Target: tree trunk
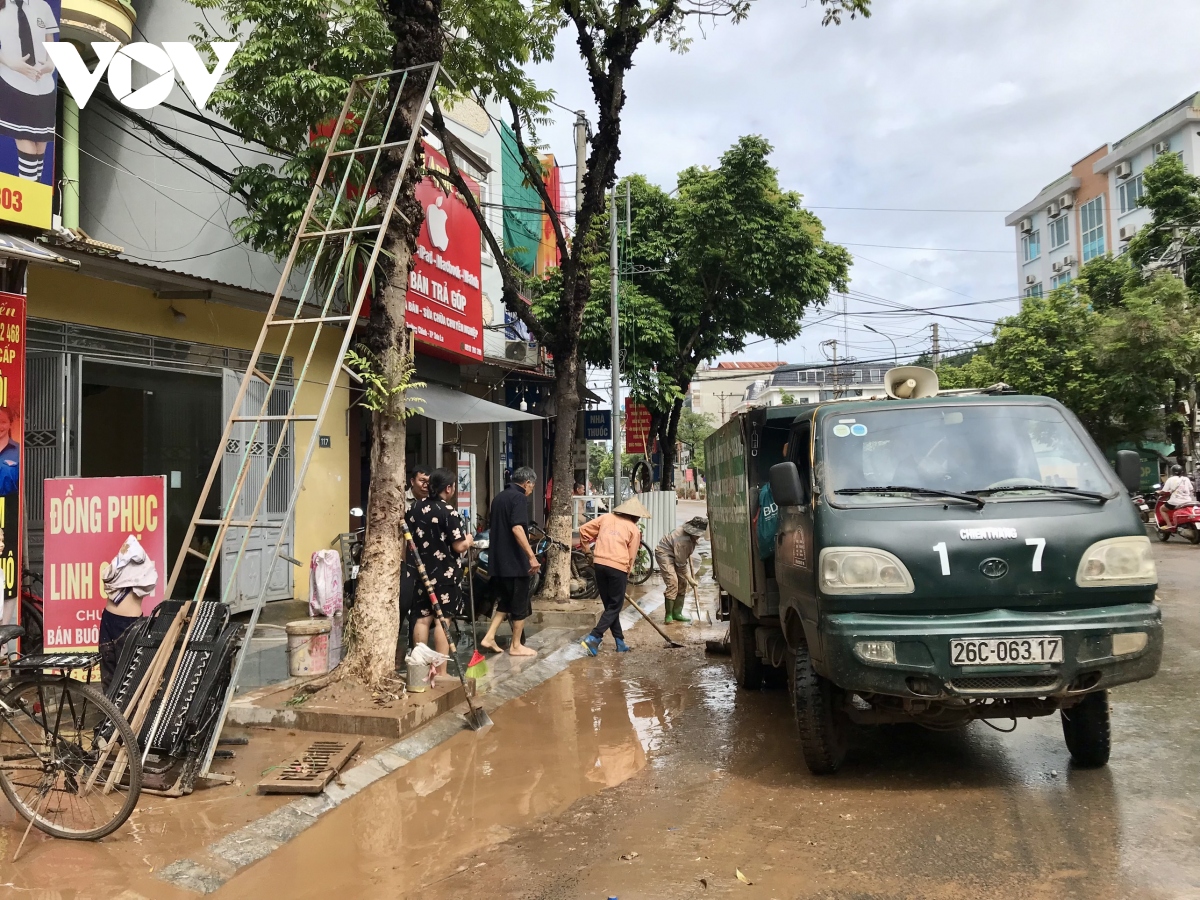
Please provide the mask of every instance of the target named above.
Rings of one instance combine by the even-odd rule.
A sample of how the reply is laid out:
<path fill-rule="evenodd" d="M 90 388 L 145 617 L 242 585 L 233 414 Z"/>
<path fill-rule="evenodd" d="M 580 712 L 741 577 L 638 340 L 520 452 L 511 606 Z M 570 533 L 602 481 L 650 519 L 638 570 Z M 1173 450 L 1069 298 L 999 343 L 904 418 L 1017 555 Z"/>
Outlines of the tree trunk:
<path fill-rule="evenodd" d="M 556 415 L 556 426 L 553 447 L 552 468 L 553 486 L 547 531 L 553 539 L 568 546 L 572 546 L 572 490 L 574 482 L 573 448 L 580 403 L 578 385 L 578 353 L 555 357 L 555 381 L 553 392 Z M 553 550 L 547 556 L 547 566 L 544 572 L 540 597 L 564 602 L 570 599 L 570 553 Z"/>
<path fill-rule="evenodd" d="M 678 429 L 683 403 L 683 398 L 677 398 L 667 418 L 662 445 L 662 457 L 663 465 L 660 482 L 661 490 L 673 490 L 675 486 L 675 467 Z"/>
<path fill-rule="evenodd" d="M 354 606 L 348 625 L 350 640 L 344 664 L 346 671 L 371 687 L 395 673 L 395 652 L 399 629 L 400 571 L 405 552 L 402 524 L 405 511 L 405 397 L 393 394 L 386 409 L 372 413 L 372 465 L 364 544 Z M 403 177 L 396 208 L 383 240 L 386 252 L 379 289 L 373 297 L 365 342 L 388 380 L 396 379 L 409 365 L 405 309 L 407 285 L 424 212 L 414 196 L 422 161 L 419 150 Z M 442 0 L 387 0 L 387 11 L 396 40 L 392 61 L 396 69 L 441 60 L 443 51 L 440 15 Z M 412 73 L 404 83 L 399 107 L 386 140 L 405 141 L 424 114 L 421 103 L 428 76 L 427 72 Z M 390 196 L 403 156 L 403 147 L 390 151 L 382 165 L 381 198 Z M 399 80 L 392 80 L 389 102 L 400 88 Z"/>

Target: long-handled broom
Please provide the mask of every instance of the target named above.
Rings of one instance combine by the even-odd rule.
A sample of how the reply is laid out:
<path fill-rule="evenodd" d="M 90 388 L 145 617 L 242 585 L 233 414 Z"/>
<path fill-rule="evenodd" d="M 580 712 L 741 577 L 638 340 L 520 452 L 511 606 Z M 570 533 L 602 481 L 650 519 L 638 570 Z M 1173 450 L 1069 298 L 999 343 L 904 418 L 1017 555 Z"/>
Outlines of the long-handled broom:
<path fill-rule="evenodd" d="M 468 724 L 475 732 L 483 731 L 493 726 L 494 722 L 483 708 L 474 704 L 460 663 L 457 658 L 457 650 L 439 599 L 425 568 L 407 522 L 404 520 L 403 529 L 408 549 L 416 563 L 419 575 L 429 596 L 433 610 L 438 622 L 444 633 L 456 671 L 464 690 L 469 710 L 465 717 Z"/>

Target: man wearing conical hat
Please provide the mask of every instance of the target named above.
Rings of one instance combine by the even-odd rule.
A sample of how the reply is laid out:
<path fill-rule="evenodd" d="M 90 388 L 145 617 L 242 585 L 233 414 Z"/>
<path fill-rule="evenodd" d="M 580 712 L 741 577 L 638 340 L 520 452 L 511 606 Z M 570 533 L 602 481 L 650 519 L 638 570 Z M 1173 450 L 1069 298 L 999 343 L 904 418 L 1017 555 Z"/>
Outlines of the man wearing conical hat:
<path fill-rule="evenodd" d="M 640 518 L 650 518 L 650 513 L 635 496 L 622 503 L 611 512 L 585 523 L 580 529 L 581 542 L 585 545 L 592 544 L 597 584 L 603 604 L 603 611 L 596 626 L 581 643 L 591 656 L 596 656 L 605 632 L 611 630 L 618 652 L 626 652 L 630 649 L 625 643 L 619 616 L 624 603 L 628 577 L 640 548 L 642 536 L 637 524 Z"/>
<path fill-rule="evenodd" d="M 688 565 L 698 541 L 707 532 L 708 520 L 698 515 L 663 537 L 655 549 L 655 558 L 664 581 L 665 614 L 664 624 L 673 622 L 688 623 L 692 621 L 683 613 L 688 586 L 696 583 Z"/>

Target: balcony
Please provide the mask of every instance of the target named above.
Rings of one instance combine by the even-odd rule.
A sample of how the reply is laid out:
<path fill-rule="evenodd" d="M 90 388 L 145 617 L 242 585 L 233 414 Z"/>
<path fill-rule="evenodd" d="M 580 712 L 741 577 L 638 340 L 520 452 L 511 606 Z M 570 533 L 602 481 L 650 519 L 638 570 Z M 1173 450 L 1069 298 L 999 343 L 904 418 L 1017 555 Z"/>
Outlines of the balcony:
<path fill-rule="evenodd" d="M 131 3 L 120 0 L 63 0 L 61 16 L 61 40 L 73 42 L 90 51 L 89 44 L 93 41 L 117 41 L 125 45 L 132 40 L 136 13 Z"/>

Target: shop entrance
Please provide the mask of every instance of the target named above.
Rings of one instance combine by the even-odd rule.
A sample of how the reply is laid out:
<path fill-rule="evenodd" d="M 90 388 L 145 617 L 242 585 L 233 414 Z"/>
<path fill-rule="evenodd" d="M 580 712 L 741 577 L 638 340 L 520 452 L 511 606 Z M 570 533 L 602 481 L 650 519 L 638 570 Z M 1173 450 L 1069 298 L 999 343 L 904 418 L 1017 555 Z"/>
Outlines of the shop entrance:
<path fill-rule="evenodd" d="M 219 441 L 223 424 L 221 378 L 200 374 L 157 370 L 84 360 L 81 374 L 79 475 L 86 477 L 151 475 L 167 475 L 167 528 L 168 560 L 156 561 L 162 579 L 169 575 Z M 187 563 L 175 590 L 178 596 L 189 596 L 198 582 L 202 563 L 193 557 Z M 219 517 L 217 497 L 212 496 L 205 517 Z M 215 579 L 207 591 L 211 599 L 218 597 L 219 586 Z"/>

